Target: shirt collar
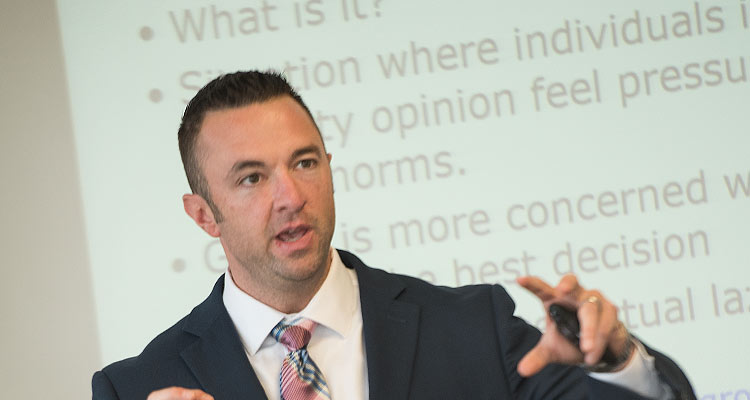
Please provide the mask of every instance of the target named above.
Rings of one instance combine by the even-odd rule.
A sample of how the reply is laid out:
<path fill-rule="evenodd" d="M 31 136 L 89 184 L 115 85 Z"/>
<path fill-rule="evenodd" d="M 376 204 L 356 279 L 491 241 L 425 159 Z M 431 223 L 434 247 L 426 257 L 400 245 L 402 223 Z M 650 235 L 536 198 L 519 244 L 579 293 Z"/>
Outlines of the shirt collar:
<path fill-rule="evenodd" d="M 346 337 L 349 332 L 355 315 L 359 306 L 359 295 L 358 284 L 354 270 L 346 267 L 341 260 L 337 251 L 334 248 L 331 266 L 328 276 L 316 294 L 302 311 L 298 315 L 312 320 L 320 325 L 332 330 L 341 337 Z"/>
<path fill-rule="evenodd" d="M 223 302 L 236 328 L 246 350 L 253 355 L 258 351 L 270 332 L 282 319 L 299 316 L 305 317 L 318 323 L 318 328 L 323 327 L 331 330 L 342 337 L 346 337 L 349 332 L 356 312 L 359 305 L 357 281 L 355 272 L 345 267 L 336 250 L 332 249 L 333 256 L 329 272 L 321 287 L 304 309 L 296 314 L 285 314 L 255 299 L 238 288 L 231 277 L 228 269 L 225 275 L 225 287 L 223 295 Z"/>

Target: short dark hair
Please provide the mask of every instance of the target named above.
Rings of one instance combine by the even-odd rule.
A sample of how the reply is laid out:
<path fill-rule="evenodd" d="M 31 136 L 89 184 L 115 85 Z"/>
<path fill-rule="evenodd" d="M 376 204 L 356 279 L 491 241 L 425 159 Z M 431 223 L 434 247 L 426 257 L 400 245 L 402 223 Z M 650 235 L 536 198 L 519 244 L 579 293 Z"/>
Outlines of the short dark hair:
<path fill-rule="evenodd" d="M 267 101 L 280 96 L 289 96 L 302 106 L 315 125 L 313 116 L 299 95 L 280 73 L 272 71 L 242 71 L 219 76 L 200 89 L 188 104 L 184 112 L 178 132 L 179 148 L 185 173 L 192 192 L 204 198 L 213 212 L 218 223 L 224 218 L 212 200 L 209 187 L 200 165 L 201 158 L 197 149 L 197 140 L 206 112 L 236 108 Z"/>

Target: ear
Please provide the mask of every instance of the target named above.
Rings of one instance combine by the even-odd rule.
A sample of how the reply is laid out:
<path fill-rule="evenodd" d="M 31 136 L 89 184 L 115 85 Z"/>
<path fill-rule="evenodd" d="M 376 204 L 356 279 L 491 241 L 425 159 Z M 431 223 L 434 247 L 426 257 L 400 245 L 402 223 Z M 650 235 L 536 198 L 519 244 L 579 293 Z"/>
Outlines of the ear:
<path fill-rule="evenodd" d="M 212 237 L 220 237 L 220 230 L 216 221 L 213 213 L 207 202 L 200 195 L 194 194 L 185 194 L 182 198 L 185 211 L 196 223 L 199 226 Z"/>
<path fill-rule="evenodd" d="M 329 163 L 330 165 L 332 158 L 332 153 L 328 153 L 326 155 Z"/>

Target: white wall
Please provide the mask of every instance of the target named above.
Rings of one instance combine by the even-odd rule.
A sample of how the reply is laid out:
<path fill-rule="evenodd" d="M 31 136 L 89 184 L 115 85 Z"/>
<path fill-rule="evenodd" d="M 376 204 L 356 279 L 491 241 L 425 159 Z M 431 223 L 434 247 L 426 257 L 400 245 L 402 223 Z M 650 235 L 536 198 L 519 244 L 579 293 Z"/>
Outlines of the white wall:
<path fill-rule="evenodd" d="M 2 271 L 0 290 L 2 305 L 0 340 L 2 350 L 0 377 L 2 397 L 8 399 L 90 399 L 90 377 L 101 365 L 88 258 L 86 252 L 80 192 L 55 2 L 51 0 L 29 1 L 14 0 L 2 2 L 0 15 L 1 85 L 0 183 L 2 190 L 0 197 L 0 267 Z"/>

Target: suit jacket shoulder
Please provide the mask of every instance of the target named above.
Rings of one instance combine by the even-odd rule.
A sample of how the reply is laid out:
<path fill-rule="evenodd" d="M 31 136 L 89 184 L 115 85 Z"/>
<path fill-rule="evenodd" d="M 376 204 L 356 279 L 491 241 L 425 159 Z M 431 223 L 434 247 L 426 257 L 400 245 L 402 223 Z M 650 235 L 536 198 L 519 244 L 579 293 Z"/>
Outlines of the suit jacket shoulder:
<path fill-rule="evenodd" d="M 187 316 L 152 340 L 138 356 L 113 363 L 94 375 L 92 386 L 94 399 L 145 399 L 151 391 L 172 386 L 201 389 L 211 394 L 217 399 L 266 399 L 265 394 L 250 365 L 236 330 L 223 304 L 222 296 L 224 285 L 223 277 L 217 281 L 211 294 Z"/>

